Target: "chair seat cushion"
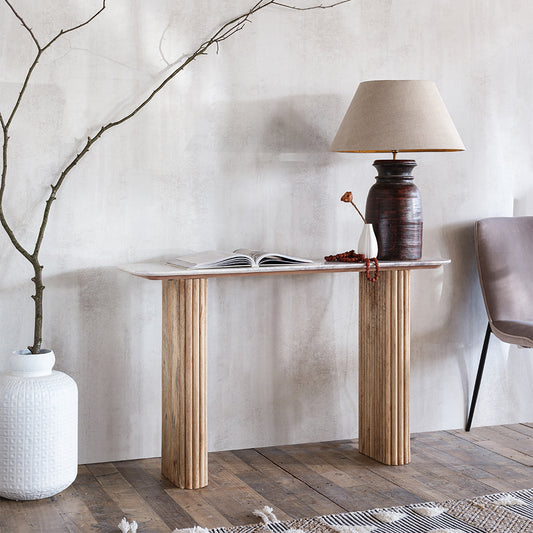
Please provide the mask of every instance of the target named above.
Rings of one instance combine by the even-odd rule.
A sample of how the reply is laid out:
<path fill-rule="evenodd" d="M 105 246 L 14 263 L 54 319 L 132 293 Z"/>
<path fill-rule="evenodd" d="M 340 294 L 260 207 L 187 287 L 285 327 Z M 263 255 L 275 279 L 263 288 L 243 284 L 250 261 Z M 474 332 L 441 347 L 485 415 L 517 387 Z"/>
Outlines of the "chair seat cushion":
<path fill-rule="evenodd" d="M 491 323 L 491 328 L 494 334 L 501 340 L 508 343 L 533 348 L 533 321 L 503 320 L 499 320 Z"/>

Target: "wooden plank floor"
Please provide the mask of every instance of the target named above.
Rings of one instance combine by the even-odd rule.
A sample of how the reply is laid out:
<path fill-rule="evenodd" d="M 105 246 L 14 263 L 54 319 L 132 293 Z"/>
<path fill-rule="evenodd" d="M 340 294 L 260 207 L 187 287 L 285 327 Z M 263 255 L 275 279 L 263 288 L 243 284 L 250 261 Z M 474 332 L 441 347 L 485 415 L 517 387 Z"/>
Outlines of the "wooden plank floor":
<path fill-rule="evenodd" d="M 412 435 L 412 461 L 410 465 L 395 467 L 382 465 L 358 453 L 356 441 L 346 441 L 209 453 L 209 486 L 205 489 L 190 491 L 177 489 L 160 475 L 160 459 L 149 459 L 79 466 L 79 476 L 72 486 L 56 497 L 34 502 L 17 502 L 0 499 L 0 533 L 118 532 L 117 525 L 124 516 L 139 523 L 139 533 L 161 533 L 198 524 L 205 527 L 228 526 L 257 522 L 251 511 L 266 505 L 272 506 L 278 519 L 285 519 L 413 503 L 422 501 L 472 497 L 478 495 L 533 487 L 533 423 L 473 429 L 470 433 L 457 430 Z"/>

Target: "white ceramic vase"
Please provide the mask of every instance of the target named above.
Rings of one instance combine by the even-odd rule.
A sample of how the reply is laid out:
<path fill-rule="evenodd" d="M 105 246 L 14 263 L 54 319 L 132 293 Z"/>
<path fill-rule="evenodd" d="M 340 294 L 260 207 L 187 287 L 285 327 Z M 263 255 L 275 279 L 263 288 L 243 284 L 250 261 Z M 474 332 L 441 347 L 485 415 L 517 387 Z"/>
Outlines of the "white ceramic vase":
<path fill-rule="evenodd" d="M 50 497 L 67 488 L 74 480 L 77 474 L 78 454 L 77 445 L 78 393 L 75 381 L 64 373 L 52 370 L 55 362 L 54 352 L 43 349 L 40 354 L 33 355 L 27 350 L 12 352 L 9 361 L 9 370 L 0 376 L 0 497 L 17 500 L 32 500 Z"/>
<path fill-rule="evenodd" d="M 376 237 L 373 228 L 372 224 L 365 224 L 359 240 L 358 246 L 357 253 L 365 255 L 369 259 L 377 257 L 378 253 L 378 245 Z"/>

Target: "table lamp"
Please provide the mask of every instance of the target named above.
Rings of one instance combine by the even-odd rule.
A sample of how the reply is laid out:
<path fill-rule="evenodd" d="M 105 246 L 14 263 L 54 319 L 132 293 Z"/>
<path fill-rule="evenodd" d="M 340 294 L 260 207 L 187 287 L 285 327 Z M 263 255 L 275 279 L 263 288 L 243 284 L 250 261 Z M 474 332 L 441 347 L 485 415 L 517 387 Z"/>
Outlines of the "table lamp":
<path fill-rule="evenodd" d="M 375 153 L 392 152 L 393 160 L 376 160 L 372 165 L 377 168 L 378 175 L 368 194 L 365 213 L 366 222 L 373 225 L 378 243 L 378 260 L 420 260 L 422 253 L 422 209 L 420 195 L 411 173 L 416 164 L 415 160 L 395 159 L 398 152 L 436 152 L 463 151 L 465 147 L 444 104 L 436 86 L 432 81 L 416 80 L 379 80 L 360 83 L 332 144 L 331 151 L 340 152 Z"/>

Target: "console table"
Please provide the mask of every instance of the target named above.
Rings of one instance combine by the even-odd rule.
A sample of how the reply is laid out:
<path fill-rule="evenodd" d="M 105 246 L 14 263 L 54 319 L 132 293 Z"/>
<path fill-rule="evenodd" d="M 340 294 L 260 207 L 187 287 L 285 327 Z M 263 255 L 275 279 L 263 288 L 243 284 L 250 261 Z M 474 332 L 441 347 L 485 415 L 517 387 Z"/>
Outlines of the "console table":
<path fill-rule="evenodd" d="M 374 284 L 366 280 L 364 264 L 317 262 L 287 266 L 268 267 L 190 270 L 159 263 L 143 263 L 120 266 L 128 273 L 148 279 L 162 281 L 162 474 L 178 487 L 192 489 L 204 487 L 208 482 L 207 437 L 207 279 L 239 276 L 312 274 L 350 272 L 359 274 L 359 452 L 387 465 L 402 465 L 410 462 L 409 397 L 409 359 L 410 353 L 409 290 L 410 270 L 437 268 L 451 261 L 437 259 L 430 260 L 380 262 L 379 280 Z"/>

